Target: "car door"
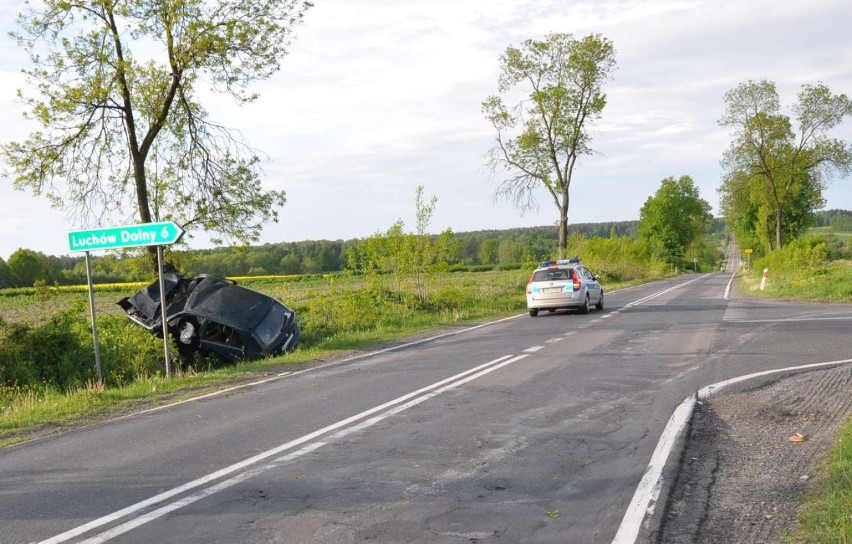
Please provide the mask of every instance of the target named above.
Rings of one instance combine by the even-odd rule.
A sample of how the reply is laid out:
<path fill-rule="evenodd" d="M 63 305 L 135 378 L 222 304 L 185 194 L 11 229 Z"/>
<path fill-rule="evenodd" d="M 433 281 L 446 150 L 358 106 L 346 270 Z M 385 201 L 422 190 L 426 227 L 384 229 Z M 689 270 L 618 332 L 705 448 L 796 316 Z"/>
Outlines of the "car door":
<path fill-rule="evenodd" d="M 215 354 L 224 360 L 233 361 L 244 359 L 245 352 L 244 343 L 241 333 L 236 329 L 225 324 L 210 319 L 206 319 L 202 327 L 200 343 L 200 347 L 203 351 Z"/>
<path fill-rule="evenodd" d="M 584 283 L 587 287 L 587 290 L 589 294 L 590 300 L 596 303 L 600 301 L 601 295 L 601 287 L 599 282 L 591 272 L 585 266 L 579 266 L 578 270 Z"/>

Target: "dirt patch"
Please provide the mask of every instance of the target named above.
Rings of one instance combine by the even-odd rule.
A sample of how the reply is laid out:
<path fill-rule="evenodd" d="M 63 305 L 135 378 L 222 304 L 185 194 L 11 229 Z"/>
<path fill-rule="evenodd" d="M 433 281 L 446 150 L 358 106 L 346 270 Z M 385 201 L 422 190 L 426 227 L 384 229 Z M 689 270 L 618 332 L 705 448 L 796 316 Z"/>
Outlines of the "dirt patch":
<path fill-rule="evenodd" d="M 832 445 L 839 429 L 852 414 L 852 365 L 805 372 L 791 376 L 759 379 L 732 389 L 697 405 L 663 524 L 655 540 L 662 543 L 753 544 L 780 542 L 795 529 L 803 498 L 814 486 L 819 475 L 818 462 Z M 798 432 L 804 440 L 790 441 Z"/>

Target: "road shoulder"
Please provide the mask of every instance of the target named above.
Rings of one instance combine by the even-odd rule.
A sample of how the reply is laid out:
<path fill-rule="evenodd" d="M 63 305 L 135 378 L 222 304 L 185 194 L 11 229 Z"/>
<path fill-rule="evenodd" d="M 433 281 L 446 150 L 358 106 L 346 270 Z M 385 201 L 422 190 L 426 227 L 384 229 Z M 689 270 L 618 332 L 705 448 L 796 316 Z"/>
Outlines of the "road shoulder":
<path fill-rule="evenodd" d="M 838 431 L 852 413 L 852 365 L 847 365 L 809 370 L 790 375 L 770 375 L 739 383 L 719 394 L 707 398 L 696 405 L 662 525 L 654 536 L 657 542 L 674 543 L 775 543 L 796 528 L 796 521 L 804 495 L 814 487 L 818 474 L 817 463 L 831 446 Z M 789 441 L 797 432 L 804 436 L 804 442 Z"/>

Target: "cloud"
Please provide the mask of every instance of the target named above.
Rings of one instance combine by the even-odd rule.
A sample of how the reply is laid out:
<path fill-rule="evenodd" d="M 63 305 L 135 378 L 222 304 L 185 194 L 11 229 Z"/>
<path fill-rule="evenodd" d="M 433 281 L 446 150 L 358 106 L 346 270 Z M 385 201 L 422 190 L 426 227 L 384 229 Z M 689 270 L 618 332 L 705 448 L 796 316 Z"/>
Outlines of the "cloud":
<path fill-rule="evenodd" d="M 570 218 L 575 222 L 638 219 L 638 210 L 666 176 L 692 175 L 704 198 L 714 204 L 720 176 L 719 160 L 729 141 L 728 129 L 716 124 L 723 110 L 723 94 L 744 80 L 767 78 L 775 81 L 787 112 L 803 83 L 825 82 L 834 92 L 849 92 L 852 86 L 852 4 L 846 0 L 812 0 L 806 3 L 771 0 L 492 0 L 325 0 L 309 10 L 277 75 L 252 87 L 261 94 L 256 103 L 238 108 L 226 97 L 205 93 L 204 102 L 213 119 L 240 130 L 249 143 L 266 152 L 265 185 L 288 192 L 280 223 L 264 229 L 262 241 L 363 237 L 385 229 L 400 217 L 413 229 L 414 195 L 418 185 L 439 199 L 432 226 L 437 231 L 451 226 L 456 231 L 553 224 L 557 217 L 549 198 L 540 193 L 541 211 L 522 216 L 506 202 L 493 200 L 497 180 L 485 168 L 485 154 L 493 146 L 493 135 L 480 110 L 482 99 L 496 92 L 500 54 L 510 45 L 553 32 L 569 32 L 578 37 L 599 32 L 615 43 L 618 65 L 613 80 L 606 85 L 608 104 L 592 131 L 595 154 L 581 159 L 572 185 Z M 14 218 L 0 232 L 28 232 L 24 242 L 0 241 L 0 257 L 22 246 L 51 253 L 64 253 L 64 237 L 42 233 L 32 225 L 48 217 L 57 230 L 76 228 L 31 197 L 12 192 L 6 184 L 0 191 L 0 212 Z M 20 119 L 20 106 L 14 103 L 14 89 L 23 83 L 17 71 L 27 60 L 6 37 L 0 52 L 1 135 L 4 141 L 25 138 L 28 128 Z M 827 190 L 828 207 L 852 208 L 850 180 L 836 180 Z M 852 123 L 846 122 L 834 135 L 852 142 Z M 0 14 L 16 10 L 17 4 L 0 2 Z"/>

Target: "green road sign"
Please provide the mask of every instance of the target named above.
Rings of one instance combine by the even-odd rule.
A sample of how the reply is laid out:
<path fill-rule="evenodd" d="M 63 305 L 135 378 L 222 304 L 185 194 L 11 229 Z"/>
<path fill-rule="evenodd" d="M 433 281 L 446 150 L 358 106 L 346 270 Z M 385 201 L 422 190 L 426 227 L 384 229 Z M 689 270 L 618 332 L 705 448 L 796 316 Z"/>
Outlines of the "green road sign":
<path fill-rule="evenodd" d="M 175 243 L 184 232 L 182 228 L 172 221 L 155 223 L 146 223 L 128 226 L 110 227 L 80 231 L 73 231 L 68 233 L 70 251 L 89 251 L 157 245 L 167 245 Z"/>

